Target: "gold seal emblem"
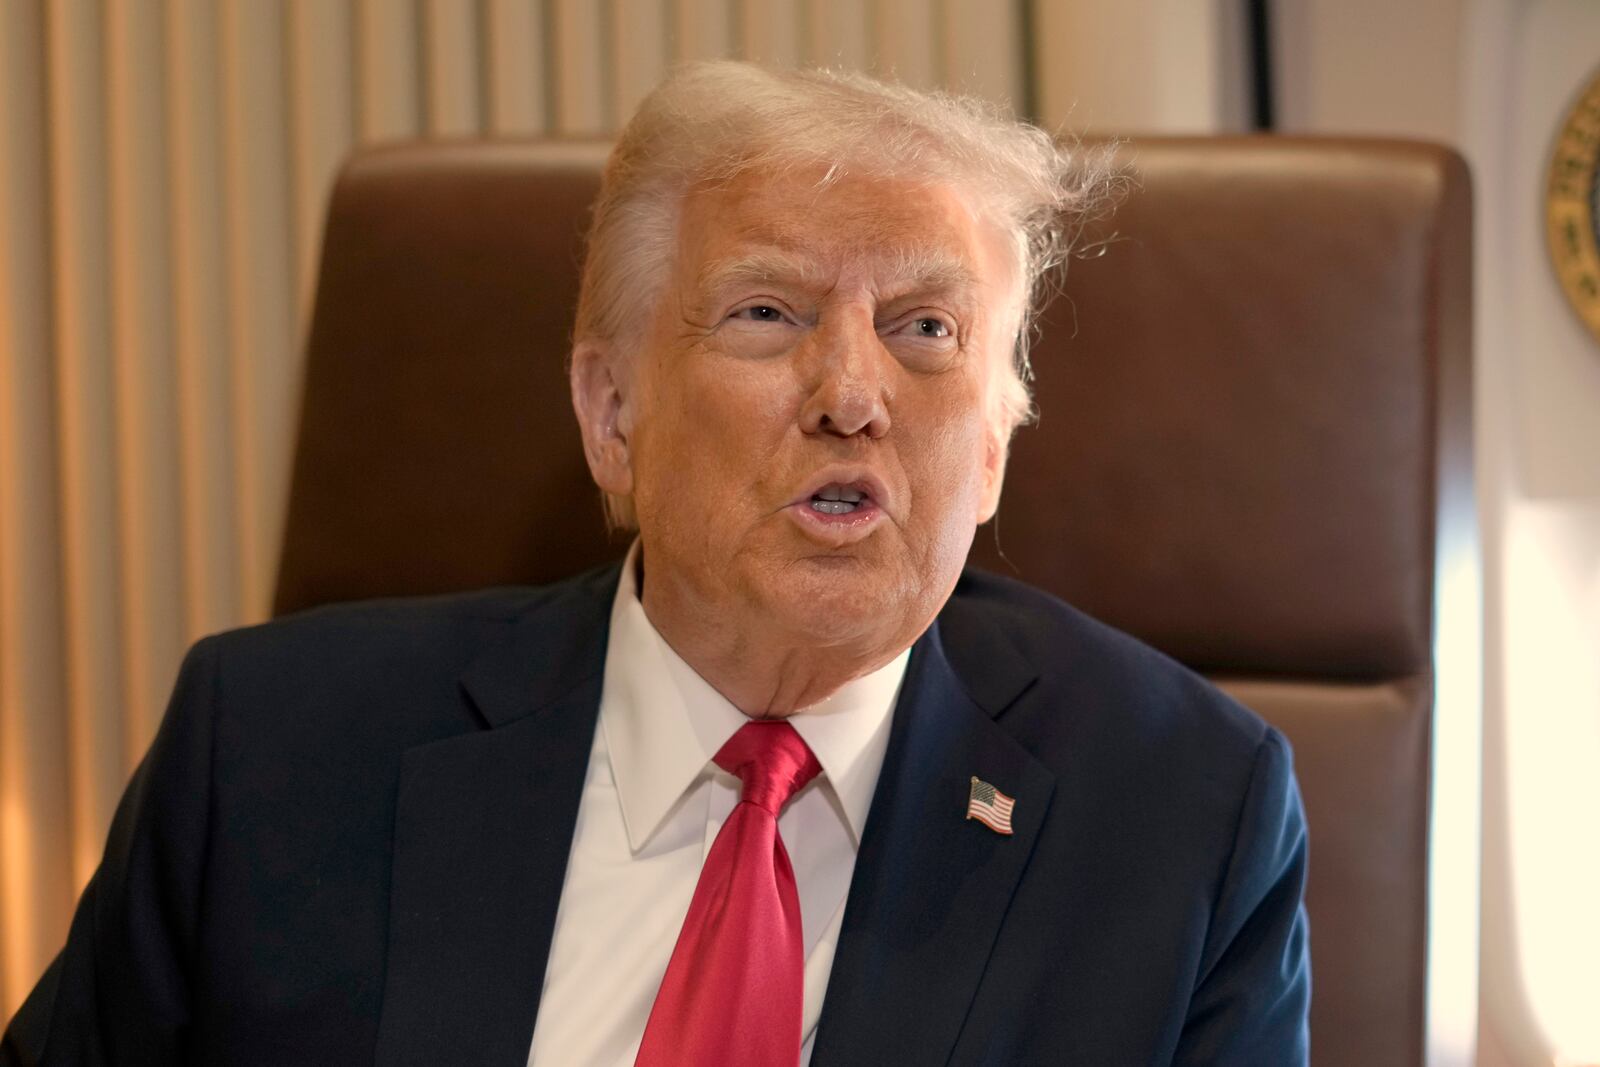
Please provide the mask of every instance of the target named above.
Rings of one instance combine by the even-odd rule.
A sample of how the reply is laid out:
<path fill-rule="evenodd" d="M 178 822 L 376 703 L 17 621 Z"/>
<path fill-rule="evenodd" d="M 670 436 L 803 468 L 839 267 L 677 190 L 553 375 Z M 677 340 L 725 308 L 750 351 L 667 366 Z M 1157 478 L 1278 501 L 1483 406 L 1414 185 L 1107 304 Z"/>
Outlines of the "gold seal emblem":
<path fill-rule="evenodd" d="M 1546 196 L 1546 228 L 1548 245 L 1555 271 L 1570 303 L 1595 337 L 1600 340 L 1600 71 L 1596 72 L 1572 106 L 1557 136 L 1549 168 Z"/>

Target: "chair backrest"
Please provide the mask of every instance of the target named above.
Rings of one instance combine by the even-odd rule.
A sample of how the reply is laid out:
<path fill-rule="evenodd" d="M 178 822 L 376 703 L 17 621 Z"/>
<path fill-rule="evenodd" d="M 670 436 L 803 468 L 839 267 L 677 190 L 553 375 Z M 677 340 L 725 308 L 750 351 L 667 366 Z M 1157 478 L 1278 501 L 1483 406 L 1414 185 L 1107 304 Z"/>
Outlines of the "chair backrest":
<path fill-rule="evenodd" d="M 1039 423 L 1018 435 L 997 524 L 978 533 L 974 560 L 1054 592 L 1202 670 L 1285 731 L 1293 741 L 1312 834 L 1313 1059 L 1326 1067 L 1420 1064 L 1424 1040 L 1433 611 L 1443 490 L 1470 476 L 1467 455 L 1470 229 L 1466 168 L 1448 150 L 1401 143 L 1281 139 L 1145 139 L 1125 152 L 1137 182 L 1100 257 L 1075 262 L 1034 346 Z M 347 164 L 332 199 L 310 345 L 302 419 L 276 603 L 279 612 L 335 600 L 553 580 L 624 551 L 605 531 L 580 450 L 564 374 L 583 232 L 605 145 L 545 142 L 410 145 L 366 152 Z"/>

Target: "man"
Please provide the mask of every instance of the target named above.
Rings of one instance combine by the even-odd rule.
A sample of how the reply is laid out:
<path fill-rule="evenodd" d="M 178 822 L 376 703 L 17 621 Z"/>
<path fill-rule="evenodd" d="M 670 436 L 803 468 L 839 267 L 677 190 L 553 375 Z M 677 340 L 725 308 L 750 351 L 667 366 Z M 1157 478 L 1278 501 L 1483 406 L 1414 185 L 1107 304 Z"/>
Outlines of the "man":
<path fill-rule="evenodd" d="M 975 528 L 997 510 L 1009 436 L 1028 410 L 1021 353 L 1032 292 L 1099 184 L 1042 135 L 964 103 L 848 77 L 711 64 L 686 68 L 646 100 L 611 156 L 592 231 L 572 358 L 572 396 L 590 465 L 614 521 L 639 531 L 625 564 L 541 589 L 332 608 L 204 641 L 189 655 L 162 731 L 130 788 L 64 951 L 8 1031 L 1 1063 L 1081 1064 L 1296 1064 L 1306 1062 L 1305 834 L 1286 744 L 1279 735 L 1172 662 L 1023 585 L 961 571 Z"/>

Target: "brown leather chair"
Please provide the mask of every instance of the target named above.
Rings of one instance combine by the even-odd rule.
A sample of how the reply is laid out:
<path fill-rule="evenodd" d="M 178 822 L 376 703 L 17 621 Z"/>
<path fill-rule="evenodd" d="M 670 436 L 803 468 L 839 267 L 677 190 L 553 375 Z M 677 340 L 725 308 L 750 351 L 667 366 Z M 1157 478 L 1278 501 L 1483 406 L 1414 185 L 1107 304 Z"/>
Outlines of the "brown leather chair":
<path fill-rule="evenodd" d="M 1294 743 L 1311 829 L 1314 1061 L 1325 1067 L 1419 1065 L 1424 1049 L 1429 770 L 1435 592 L 1446 503 L 1466 500 L 1470 265 L 1469 189 L 1462 160 L 1443 149 L 1396 143 L 1275 139 L 1149 139 L 1126 150 L 1138 181 L 1100 258 L 1075 261 L 1034 350 L 1040 423 L 1018 435 L 998 523 L 979 532 L 974 559 L 1054 592 L 1205 672 L 1285 731 Z M 604 145 L 548 143 L 398 146 L 365 153 L 346 166 L 332 201 L 309 353 L 304 407 L 276 605 L 283 612 L 327 601 L 555 579 L 624 551 L 604 530 L 568 403 L 564 371 L 583 231 Z"/>

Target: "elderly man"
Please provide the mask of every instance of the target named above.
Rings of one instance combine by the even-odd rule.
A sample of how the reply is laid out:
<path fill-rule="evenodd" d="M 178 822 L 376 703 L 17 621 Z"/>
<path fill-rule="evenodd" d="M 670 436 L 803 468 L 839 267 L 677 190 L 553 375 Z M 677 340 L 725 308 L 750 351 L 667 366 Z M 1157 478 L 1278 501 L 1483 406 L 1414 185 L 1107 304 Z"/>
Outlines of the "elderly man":
<path fill-rule="evenodd" d="M 595 213 L 570 373 L 588 462 L 614 521 L 639 532 L 624 564 L 547 588 L 333 608 L 202 641 L 188 658 L 162 732 L 131 786 L 63 953 L 11 1026 L 0 1063 L 767 1064 L 1297 1064 L 1306 1061 L 1305 833 L 1286 744 L 1278 734 L 1174 663 L 1023 585 L 962 571 L 975 528 L 996 512 L 1010 435 L 1027 412 L 1024 345 L 1031 294 L 1099 184 L 1042 135 L 974 105 L 845 76 L 711 64 L 687 68 L 647 98 L 613 153 Z"/>

